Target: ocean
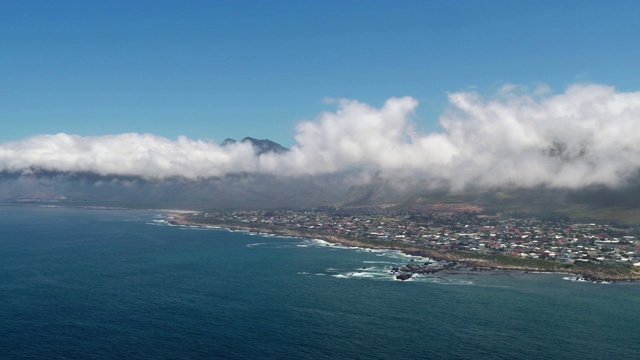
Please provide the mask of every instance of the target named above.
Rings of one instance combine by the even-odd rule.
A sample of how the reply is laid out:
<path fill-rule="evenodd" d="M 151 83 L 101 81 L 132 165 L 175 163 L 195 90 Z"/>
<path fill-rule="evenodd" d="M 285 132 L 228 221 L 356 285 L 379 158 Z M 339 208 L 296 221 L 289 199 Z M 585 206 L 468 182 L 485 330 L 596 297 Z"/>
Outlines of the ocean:
<path fill-rule="evenodd" d="M 389 267 L 426 259 L 405 256 L 397 252 L 342 248 L 319 241 L 207 229 L 168 226 L 163 220 L 164 212 L 151 211 L 80 209 L 47 207 L 0 207 L 0 359 L 465 359 L 640 359 L 640 283 L 595 284 L 568 280 L 568 275 L 491 272 L 451 271 L 398 282 L 388 271 Z"/>

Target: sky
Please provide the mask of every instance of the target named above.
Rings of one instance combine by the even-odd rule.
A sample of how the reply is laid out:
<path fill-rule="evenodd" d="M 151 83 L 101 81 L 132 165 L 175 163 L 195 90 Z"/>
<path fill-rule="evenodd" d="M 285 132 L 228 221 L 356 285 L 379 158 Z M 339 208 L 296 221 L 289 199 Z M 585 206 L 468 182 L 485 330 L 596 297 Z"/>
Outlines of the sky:
<path fill-rule="evenodd" d="M 310 176 L 359 170 L 365 182 L 374 174 L 448 184 L 453 188 L 512 185 L 575 188 L 594 185 L 619 186 L 637 178 L 640 168 L 640 92 L 638 84 L 640 1 L 321 1 L 6 1 L 0 2 L 0 100 L 0 171 L 19 172 L 35 168 L 160 179 L 179 176 L 195 180 L 240 172 L 266 173 L 281 176 Z M 219 147 L 223 139 L 248 137 L 273 140 L 292 149 L 289 153 L 257 156 L 248 144 Z"/>
<path fill-rule="evenodd" d="M 640 30 L 640 4 L 636 1 L 193 1 L 4 1 L 0 2 L 0 121 L 4 124 L 0 142 L 17 141 L 34 135 L 63 133 L 87 136 L 127 133 L 150 133 L 171 139 L 181 136 L 217 141 L 248 136 L 271 139 L 288 147 L 295 144 L 296 125 L 337 107 L 330 99 L 350 99 L 380 107 L 391 97 L 410 96 L 420 101 L 412 121 L 423 131 L 439 131 L 438 118 L 449 105 L 447 93 L 471 90 L 490 95 L 505 84 L 531 85 L 546 84 L 558 94 L 574 83 L 596 83 L 614 86 L 621 91 L 638 91 L 637 66 L 640 50 L 636 45 Z"/>

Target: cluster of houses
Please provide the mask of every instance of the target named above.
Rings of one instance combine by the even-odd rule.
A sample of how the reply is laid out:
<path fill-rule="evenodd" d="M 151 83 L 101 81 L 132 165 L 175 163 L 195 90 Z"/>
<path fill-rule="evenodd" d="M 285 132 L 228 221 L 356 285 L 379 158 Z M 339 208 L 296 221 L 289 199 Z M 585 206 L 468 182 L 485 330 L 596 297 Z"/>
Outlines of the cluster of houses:
<path fill-rule="evenodd" d="M 640 228 L 621 228 L 610 225 L 576 223 L 562 220 L 550 220 L 544 221 L 531 218 L 515 218 L 498 215 L 488 216 L 471 211 L 460 213 L 389 212 L 385 211 L 361 212 L 338 211 L 331 209 L 264 211 L 240 211 L 225 213 L 212 213 L 206 215 L 224 221 L 259 223 L 301 229 L 319 230 L 341 236 L 366 238 L 409 243 L 449 250 L 461 250 L 501 254 L 534 259 L 545 259 L 569 263 L 580 262 L 640 266 Z"/>

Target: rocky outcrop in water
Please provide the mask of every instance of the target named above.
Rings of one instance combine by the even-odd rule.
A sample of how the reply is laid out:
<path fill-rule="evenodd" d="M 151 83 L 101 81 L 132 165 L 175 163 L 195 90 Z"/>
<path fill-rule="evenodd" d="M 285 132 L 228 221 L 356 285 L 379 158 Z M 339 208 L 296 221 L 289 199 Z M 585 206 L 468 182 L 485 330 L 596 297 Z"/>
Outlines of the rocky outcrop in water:
<path fill-rule="evenodd" d="M 391 273 L 396 274 L 395 278 L 399 280 L 407 280 L 416 274 L 431 274 L 446 270 L 456 268 L 461 266 L 456 263 L 452 262 L 434 263 L 428 262 L 423 264 L 408 264 L 401 267 L 395 267 L 391 268 Z"/>
<path fill-rule="evenodd" d="M 404 281 L 410 279 L 412 276 L 412 274 L 408 273 L 400 273 L 402 274 L 398 274 L 394 277 L 398 280 Z"/>

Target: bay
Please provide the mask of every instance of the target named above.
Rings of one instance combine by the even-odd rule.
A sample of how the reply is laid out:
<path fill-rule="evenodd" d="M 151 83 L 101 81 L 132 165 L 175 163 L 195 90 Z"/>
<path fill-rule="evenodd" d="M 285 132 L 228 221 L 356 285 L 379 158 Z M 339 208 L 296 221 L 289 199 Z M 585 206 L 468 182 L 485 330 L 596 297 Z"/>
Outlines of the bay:
<path fill-rule="evenodd" d="M 385 359 L 410 357 L 426 359 L 565 359 L 640 358 L 636 327 L 640 320 L 639 284 L 635 283 L 595 284 L 563 280 L 563 274 L 525 274 L 513 272 L 451 272 L 417 278 L 407 282 L 395 281 L 387 268 L 423 259 L 407 257 L 392 251 L 382 252 L 334 247 L 318 241 L 264 236 L 222 230 L 172 227 L 160 221 L 164 213 L 153 211 L 113 210 L 30 207 L 0 207 L 0 358 L 23 359 Z"/>

